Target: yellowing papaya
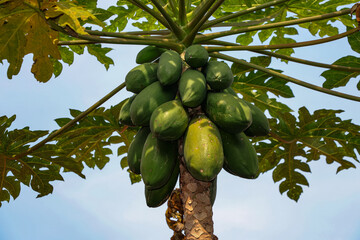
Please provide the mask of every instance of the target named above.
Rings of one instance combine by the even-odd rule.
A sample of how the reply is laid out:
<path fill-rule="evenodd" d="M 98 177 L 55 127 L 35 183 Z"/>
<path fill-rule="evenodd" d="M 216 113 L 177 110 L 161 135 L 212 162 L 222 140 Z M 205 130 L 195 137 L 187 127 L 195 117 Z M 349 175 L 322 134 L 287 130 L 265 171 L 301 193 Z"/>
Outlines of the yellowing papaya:
<path fill-rule="evenodd" d="M 157 81 L 157 74 L 158 64 L 156 63 L 146 63 L 139 65 L 129 71 L 125 78 L 126 90 L 134 93 L 138 93 L 155 81 Z"/>
<path fill-rule="evenodd" d="M 147 46 L 141 50 L 140 51 L 137 55 L 136 58 L 136 63 L 139 64 L 148 63 L 153 61 L 160 57 L 160 56 L 165 50 L 165 49 L 154 46 Z"/>
<path fill-rule="evenodd" d="M 164 141 L 159 139 L 155 137 L 153 133 L 150 133 L 146 140 L 143 148 L 140 166 L 140 170 L 142 178 L 145 184 L 151 189 L 159 188 L 165 185 L 168 181 L 174 168 L 177 161 L 178 152 L 177 145 L 177 141 Z"/>
<path fill-rule="evenodd" d="M 215 178 L 222 168 L 224 159 L 222 143 L 219 131 L 215 124 L 210 121 L 206 116 L 201 115 L 191 120 L 186 133 L 184 143 L 184 159 L 188 170 L 193 177 L 201 181 L 211 181 Z"/>
<path fill-rule="evenodd" d="M 252 179 L 257 177 L 259 169 L 258 162 L 258 158 L 255 150 L 249 140 L 244 133 L 232 134 L 220 130 L 222 140 L 223 144 L 224 154 L 224 169 L 232 174 L 243 178 Z"/>
<path fill-rule="evenodd" d="M 118 118 L 120 123 L 126 125 L 133 125 L 132 120 L 131 122 L 130 112 L 130 108 L 131 104 L 135 98 L 136 95 L 133 95 L 133 96 L 127 99 L 122 106 L 119 113 L 119 117 Z"/>
<path fill-rule="evenodd" d="M 147 127 L 142 127 L 138 132 L 135 137 L 132 141 L 130 145 L 128 150 L 128 154 L 127 158 L 129 167 L 132 172 L 138 174 L 140 174 L 140 165 L 142 153 L 143 148 L 148 135 L 149 135 L 150 131 L 151 130 Z"/>
<path fill-rule="evenodd" d="M 182 75 L 179 82 L 179 92 L 181 100 L 184 106 L 191 107 L 196 107 L 200 105 L 204 100 L 206 96 L 207 90 L 206 81 L 204 76 L 201 72 L 196 70 L 188 69 Z"/>
<path fill-rule="evenodd" d="M 228 132 L 233 133 L 239 133 L 243 131 L 250 126 L 252 121 L 252 117 L 250 109 L 248 105 L 241 99 L 228 93 L 220 92 L 208 92 L 205 104 L 205 110 L 208 117 L 222 129 Z"/>
<path fill-rule="evenodd" d="M 165 203 L 170 196 L 177 182 L 179 174 L 179 167 L 178 163 L 177 163 L 174 168 L 169 180 L 168 181 L 165 185 L 161 187 L 156 189 L 152 189 L 146 185 L 145 186 L 145 197 L 147 206 L 153 208 L 158 207 Z"/>
<path fill-rule="evenodd" d="M 179 80 L 181 76 L 182 68 L 182 61 L 180 55 L 176 52 L 172 50 L 168 50 L 161 54 L 159 61 L 159 67 L 157 71 L 157 77 L 160 82 L 163 86 L 167 86 L 173 84 Z"/>
<path fill-rule="evenodd" d="M 247 136 L 252 137 L 261 136 L 265 136 L 269 134 L 270 130 L 270 128 L 268 120 L 266 116 L 259 108 L 252 104 L 246 101 L 245 102 L 250 108 L 252 116 L 252 122 L 251 124 L 244 132 Z"/>
<path fill-rule="evenodd" d="M 156 108 L 162 104 L 175 98 L 177 90 L 177 86 L 173 86 L 163 87 L 158 81 L 153 83 L 141 91 L 135 98 L 132 103 L 130 107 L 130 114 L 132 122 L 136 125 L 141 126 L 149 126 L 150 122 L 151 115 Z"/>
<path fill-rule="evenodd" d="M 164 103 L 156 108 L 152 114 L 150 120 L 150 128 L 152 133 L 157 137 L 161 139 L 170 141 L 179 139 L 185 131 L 188 125 L 189 120 L 187 114 L 179 100 L 174 100 Z"/>
<path fill-rule="evenodd" d="M 234 79 L 232 72 L 230 68 L 225 62 L 211 61 L 205 66 L 204 71 L 203 70 L 207 82 L 211 88 L 212 89 L 216 91 L 225 89 L 231 86 L 232 83 Z"/>
<path fill-rule="evenodd" d="M 185 50 L 185 62 L 190 66 L 194 68 L 197 68 L 205 66 L 208 61 L 209 55 L 207 51 L 203 46 L 199 45 L 192 45 Z"/>

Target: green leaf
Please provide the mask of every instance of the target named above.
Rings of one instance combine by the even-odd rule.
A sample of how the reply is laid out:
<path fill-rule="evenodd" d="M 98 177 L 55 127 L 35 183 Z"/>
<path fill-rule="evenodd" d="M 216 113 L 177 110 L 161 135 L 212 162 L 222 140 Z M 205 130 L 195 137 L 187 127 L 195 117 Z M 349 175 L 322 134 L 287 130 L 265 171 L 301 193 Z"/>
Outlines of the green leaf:
<path fill-rule="evenodd" d="M 102 48 L 100 44 L 95 44 L 91 45 L 87 45 L 88 52 L 96 57 L 98 61 L 104 65 L 107 71 L 110 65 L 114 65 L 114 63 L 112 59 L 106 56 L 107 53 L 113 49 L 109 48 Z"/>
<path fill-rule="evenodd" d="M 356 78 L 360 73 L 358 72 L 348 72 L 331 69 L 324 71 L 321 75 L 327 80 L 323 83 L 323 87 L 326 88 L 330 89 L 338 87 L 346 86 L 350 79 L 352 78 Z M 354 67 L 359 68 L 360 66 L 360 58 L 358 58 L 354 56 L 347 56 L 339 59 L 332 64 L 337 65 L 349 67 Z"/>
<path fill-rule="evenodd" d="M 360 53 L 360 34 L 358 30 L 357 32 L 356 32 L 352 34 L 347 37 L 348 39 L 348 43 L 349 43 L 352 50 L 358 53 Z M 350 30 L 350 28 L 347 28 L 347 30 Z"/>

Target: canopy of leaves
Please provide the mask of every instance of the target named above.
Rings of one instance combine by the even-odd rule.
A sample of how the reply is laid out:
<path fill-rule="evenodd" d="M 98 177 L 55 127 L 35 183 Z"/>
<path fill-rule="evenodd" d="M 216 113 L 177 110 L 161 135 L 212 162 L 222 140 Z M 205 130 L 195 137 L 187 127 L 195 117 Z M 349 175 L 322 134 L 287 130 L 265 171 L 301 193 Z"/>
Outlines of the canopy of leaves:
<path fill-rule="evenodd" d="M 339 117 L 340 110 L 317 110 L 312 114 L 304 107 L 298 110 L 298 118 L 292 114 L 293 110 L 284 103 L 284 99 L 295 97 L 288 81 L 314 90 L 357 101 L 359 97 L 338 93 L 331 89 L 345 86 L 360 73 L 360 62 L 357 56 L 343 56 L 332 64 L 323 64 L 293 57 L 296 47 L 309 46 L 347 37 L 351 47 L 356 53 L 360 53 L 358 23 L 352 19 L 350 7 L 356 0 L 275 0 L 271 1 L 259 0 L 207 0 L 203 1 L 197 0 L 120 0 L 113 6 L 99 9 L 97 0 L 0 0 L 0 63 L 6 60 L 9 64 L 7 74 L 9 78 L 19 73 L 24 56 L 32 53 L 34 62 L 31 70 L 37 80 L 43 83 L 62 73 L 63 63 L 70 65 L 74 62 L 74 53 L 83 54 L 85 49 L 108 69 L 114 62 L 106 55 L 111 49 L 101 44 L 124 44 L 153 45 L 180 51 L 193 43 L 205 45 L 209 52 L 236 51 L 254 51 L 260 55 L 249 60 L 233 61 L 232 70 L 235 76 L 233 87 L 244 99 L 252 102 L 271 116 L 271 134 L 266 138 L 254 138 L 253 142 L 261 159 L 261 172 L 273 170 L 273 180 L 280 183 L 279 190 L 297 202 L 304 187 L 309 185 L 304 174 L 310 172 L 310 162 L 324 157 L 328 164 L 338 164 L 337 172 L 355 167 L 360 149 L 359 126 Z M 27 128 L 18 130 L 9 128 L 15 117 L 0 117 L 0 201 L 9 201 L 10 197 L 16 198 L 20 191 L 20 183 L 29 186 L 41 196 L 52 193 L 51 181 L 62 180 L 60 170 L 74 172 L 81 176 L 83 166 L 103 168 L 110 159 L 113 149 L 110 145 L 117 144 L 117 154 L 122 157 L 119 163 L 123 169 L 127 167 L 126 151 L 138 129 L 117 124 L 117 118 L 122 103 L 109 109 L 99 108 L 56 137 L 53 144 L 46 143 L 42 148 L 31 150 L 37 140 L 46 135 L 48 131 L 32 131 Z M 286 62 L 291 61 L 328 68 L 321 75 L 326 79 L 321 87 L 284 75 L 281 70 L 271 68 L 273 56 Z M 81 113 L 76 110 L 70 110 L 71 118 L 62 118 L 55 120 L 60 127 L 64 126 Z M 297 36 L 304 28 L 316 39 L 300 43 Z M 131 183 L 140 181 L 140 177 L 130 172 Z M 130 24 L 140 31 L 123 32 Z M 263 45 L 252 45 L 256 38 Z"/>

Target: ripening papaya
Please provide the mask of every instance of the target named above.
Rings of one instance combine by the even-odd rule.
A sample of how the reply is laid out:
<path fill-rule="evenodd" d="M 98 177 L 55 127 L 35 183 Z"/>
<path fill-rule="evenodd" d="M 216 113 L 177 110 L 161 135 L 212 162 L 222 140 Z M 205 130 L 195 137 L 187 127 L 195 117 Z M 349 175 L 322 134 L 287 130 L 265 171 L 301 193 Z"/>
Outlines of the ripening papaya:
<path fill-rule="evenodd" d="M 154 134 L 150 133 L 146 140 L 143 148 L 140 166 L 140 170 L 142 178 L 145 184 L 151 189 L 159 188 L 163 186 L 167 183 L 176 164 L 178 154 L 177 141 L 164 141 L 156 138 Z"/>
<path fill-rule="evenodd" d="M 168 102 L 164 103 L 156 108 L 152 114 L 150 120 L 150 128 L 152 133 L 157 137 L 163 140 L 171 141 L 179 139 L 182 136 L 186 129 L 189 121 L 188 116 L 180 101 L 178 100 L 173 100 Z"/>
<path fill-rule="evenodd" d="M 127 99 L 122 106 L 119 113 L 119 117 L 118 118 L 120 123 L 126 125 L 134 125 L 131 120 L 130 113 L 130 108 L 131 104 L 135 98 L 136 95 L 133 95 L 133 96 Z"/>
<path fill-rule="evenodd" d="M 224 164 L 223 168 L 228 172 L 232 174 L 243 178 L 252 179 L 257 177 L 259 169 L 257 153 L 249 140 L 244 133 L 232 134 L 220 130 L 223 145 L 224 153 Z"/>
<path fill-rule="evenodd" d="M 222 92 L 209 92 L 205 101 L 205 111 L 208 117 L 216 124 L 222 129 L 230 133 L 239 133 L 243 131 L 251 125 L 252 119 L 251 111 L 248 105 L 241 99 L 228 93 Z"/>
<path fill-rule="evenodd" d="M 151 84 L 156 81 L 157 81 L 157 74 L 158 64 L 156 63 L 145 63 L 135 67 L 131 70 L 128 73 L 125 78 L 126 90 L 134 93 L 138 93 Z"/>
<path fill-rule="evenodd" d="M 140 165 L 142 153 L 143 148 L 146 140 L 151 130 L 147 127 L 142 127 L 138 132 L 135 137 L 130 144 L 128 151 L 128 155 L 127 157 L 129 168 L 132 172 L 136 174 L 140 174 Z"/>
<path fill-rule="evenodd" d="M 139 64 L 148 63 L 153 61 L 160 57 L 160 56 L 166 49 L 161 48 L 154 46 L 146 46 L 146 47 L 139 51 L 139 52 L 136 57 L 136 63 Z"/>
<path fill-rule="evenodd" d="M 179 92 L 181 100 L 184 106 L 191 107 L 193 108 L 199 106 L 204 100 L 206 96 L 207 90 L 206 81 L 204 76 L 201 72 L 196 70 L 188 69 L 182 75 L 179 81 Z"/>
<path fill-rule="evenodd" d="M 233 82 L 234 79 L 233 74 L 230 68 L 225 62 L 211 61 L 205 66 L 203 71 L 207 82 L 211 88 L 213 90 L 217 91 L 225 89 L 229 87 L 230 87 Z"/>
<path fill-rule="evenodd" d="M 184 158 L 186 166 L 191 175 L 198 180 L 203 181 L 211 181 L 215 178 L 222 168 L 224 158 L 221 137 L 218 129 L 214 123 L 203 114 L 192 119 L 185 134 L 184 147 Z"/>
<path fill-rule="evenodd" d="M 244 132 L 247 136 L 252 137 L 261 136 L 265 136 L 269 134 L 270 130 L 270 128 L 268 120 L 266 116 L 259 108 L 252 104 L 246 101 L 245 102 L 250 108 L 252 116 L 252 122 L 251 124 Z"/>
<path fill-rule="evenodd" d="M 177 182 L 179 174 L 179 164 L 177 163 L 174 168 L 171 174 L 170 178 L 166 184 L 160 188 L 152 189 L 146 185 L 145 186 L 145 197 L 147 206 L 153 208 L 158 207 L 165 203 L 170 196 Z"/>
<path fill-rule="evenodd" d="M 157 77 L 161 84 L 164 86 L 172 85 L 180 79 L 182 70 L 182 60 L 179 54 L 176 52 L 172 50 L 168 50 L 161 54 L 159 61 L 159 67 L 157 73 Z"/>
<path fill-rule="evenodd" d="M 197 68 L 205 66 L 208 61 L 209 55 L 207 51 L 203 46 L 199 45 L 192 45 L 185 50 L 185 62 L 190 66 L 194 68 Z"/>
<path fill-rule="evenodd" d="M 163 86 L 157 81 L 148 86 L 139 93 L 135 98 L 132 103 L 130 107 L 130 114 L 132 122 L 136 125 L 141 126 L 149 126 L 151 116 L 153 112 L 157 107 L 166 102 L 174 99 L 176 95 L 177 90 L 177 86 L 174 85 L 166 87 Z"/>

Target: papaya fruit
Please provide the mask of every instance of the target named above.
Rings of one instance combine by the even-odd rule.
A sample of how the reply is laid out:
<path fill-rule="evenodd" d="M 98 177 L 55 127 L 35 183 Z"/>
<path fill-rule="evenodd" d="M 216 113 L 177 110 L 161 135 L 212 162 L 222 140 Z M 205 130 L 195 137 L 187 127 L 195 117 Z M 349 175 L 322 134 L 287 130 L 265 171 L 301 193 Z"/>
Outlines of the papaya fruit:
<path fill-rule="evenodd" d="M 197 68 L 205 66 L 208 61 L 209 55 L 207 51 L 203 46 L 199 45 L 192 45 L 185 50 L 185 61 L 190 67 Z"/>
<path fill-rule="evenodd" d="M 157 72 L 157 77 L 160 82 L 163 86 L 167 86 L 173 84 L 179 80 L 181 76 L 182 68 L 182 61 L 180 55 L 176 52 L 172 50 L 168 50 L 161 54 L 159 61 L 159 66 Z"/>
<path fill-rule="evenodd" d="M 238 97 L 237 93 L 230 87 L 229 87 L 225 89 L 224 88 L 223 92 L 228 93 L 234 96 Z"/>
<path fill-rule="evenodd" d="M 179 92 L 181 100 L 184 106 L 191 107 L 193 108 L 199 106 L 204 100 L 206 96 L 207 90 L 206 81 L 204 76 L 201 72 L 196 70 L 188 69 L 182 75 L 179 81 Z"/>
<path fill-rule="evenodd" d="M 146 46 L 146 47 L 139 51 L 139 52 L 136 57 L 136 63 L 139 64 L 148 63 L 153 61 L 160 57 L 160 56 L 165 50 L 165 49 L 154 46 Z"/>
<path fill-rule="evenodd" d="M 131 120 L 130 113 L 130 108 L 131 104 L 135 98 L 136 95 L 133 95 L 133 96 L 125 100 L 125 101 L 120 110 L 118 119 L 120 123 L 120 124 L 129 125 L 134 125 Z"/>
<path fill-rule="evenodd" d="M 225 89 L 229 87 L 230 87 L 233 82 L 234 78 L 232 72 L 230 68 L 225 62 L 211 61 L 209 62 L 208 62 L 203 71 L 207 82 L 211 88 L 213 90 L 217 91 Z"/>
<path fill-rule="evenodd" d="M 153 208 L 161 206 L 161 205 L 167 201 L 176 185 L 178 179 L 179 173 L 179 165 L 177 162 L 176 164 L 167 183 L 163 186 L 159 188 L 153 189 L 145 185 L 145 197 L 147 206 Z"/>
<path fill-rule="evenodd" d="M 268 135 L 270 131 L 270 128 L 268 120 L 266 116 L 259 108 L 252 104 L 246 101 L 245 102 L 249 107 L 251 111 L 252 117 L 252 122 L 250 126 L 244 131 L 245 135 L 250 136 L 248 137 L 264 136 Z"/>
<path fill-rule="evenodd" d="M 252 119 L 251 111 L 248 105 L 241 99 L 228 93 L 220 92 L 209 92 L 206 99 L 205 104 L 205 111 L 208 117 L 216 124 L 222 129 L 230 133 L 239 133 L 243 131 L 251 125 Z"/>
<path fill-rule="evenodd" d="M 191 175 L 198 180 L 203 181 L 211 181 L 215 178 L 222 168 L 224 158 L 221 137 L 218 129 L 215 124 L 210 121 L 205 115 L 199 115 L 191 120 L 185 135 L 184 146 L 184 160 L 187 168 Z"/>
<path fill-rule="evenodd" d="M 134 93 L 138 93 L 155 81 L 157 81 L 157 74 L 158 64 L 156 63 L 145 63 L 135 67 L 131 70 L 128 73 L 125 78 L 126 90 Z"/>
<path fill-rule="evenodd" d="M 148 135 L 150 134 L 150 129 L 147 127 L 142 127 L 138 132 L 135 137 L 130 144 L 128 151 L 128 155 L 127 157 L 129 169 L 134 173 L 136 174 L 140 174 L 140 165 L 142 153 L 143 148 Z"/>
<path fill-rule="evenodd" d="M 186 129 L 189 121 L 188 116 L 180 101 L 178 100 L 173 100 L 168 102 L 164 103 L 156 108 L 152 114 L 150 120 L 150 128 L 152 133 L 157 137 L 163 140 L 171 141 L 179 139 L 182 136 Z"/>
<path fill-rule="evenodd" d="M 258 159 L 257 154 L 254 148 L 244 133 L 232 134 L 220 130 L 222 140 L 223 144 L 224 154 L 224 169 L 228 172 L 232 174 L 243 178 L 252 179 L 257 177 L 259 169 L 258 163 Z"/>
<path fill-rule="evenodd" d="M 148 86 L 139 93 L 135 98 L 132 103 L 130 107 L 130 116 L 132 121 L 135 125 L 142 126 L 149 126 L 150 122 L 151 115 L 156 108 L 162 104 L 175 98 L 177 90 L 177 86 L 173 85 L 173 86 L 164 87 L 157 81 Z"/>
<path fill-rule="evenodd" d="M 143 148 L 140 166 L 140 170 L 142 178 L 145 184 L 151 189 L 159 188 L 165 185 L 168 181 L 174 168 L 177 161 L 178 152 L 177 143 L 176 141 L 164 141 L 156 138 L 154 134 L 150 133 L 147 137 Z"/>

